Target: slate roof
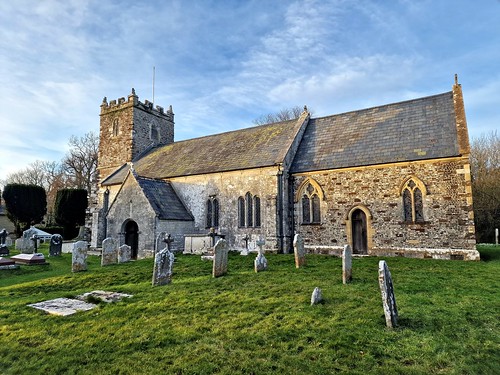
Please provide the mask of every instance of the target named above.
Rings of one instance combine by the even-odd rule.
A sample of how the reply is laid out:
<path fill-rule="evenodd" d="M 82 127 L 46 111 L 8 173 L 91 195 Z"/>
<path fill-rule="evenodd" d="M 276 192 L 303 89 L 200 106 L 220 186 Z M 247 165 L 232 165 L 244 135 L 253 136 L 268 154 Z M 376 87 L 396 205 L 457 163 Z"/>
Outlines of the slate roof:
<path fill-rule="evenodd" d="M 193 217 L 188 211 L 177 195 L 169 182 L 138 177 L 135 177 L 138 183 L 159 219 L 166 220 L 172 220 L 191 221 L 195 219 Z"/>
<path fill-rule="evenodd" d="M 287 121 L 247 128 L 189 140 L 181 141 L 158 147 L 139 159 L 133 162 L 134 169 L 139 176 L 158 179 L 211 173 L 271 166 L 282 162 L 301 125 L 302 121 L 296 119 Z M 102 184 L 107 185 L 122 183 L 129 169 L 122 167 L 104 180 Z"/>
<path fill-rule="evenodd" d="M 291 167 L 293 173 L 407 161 L 447 157 L 459 155 L 453 98 L 452 91 L 442 94 L 356 111 L 326 117 L 311 119 L 307 127 Z"/>

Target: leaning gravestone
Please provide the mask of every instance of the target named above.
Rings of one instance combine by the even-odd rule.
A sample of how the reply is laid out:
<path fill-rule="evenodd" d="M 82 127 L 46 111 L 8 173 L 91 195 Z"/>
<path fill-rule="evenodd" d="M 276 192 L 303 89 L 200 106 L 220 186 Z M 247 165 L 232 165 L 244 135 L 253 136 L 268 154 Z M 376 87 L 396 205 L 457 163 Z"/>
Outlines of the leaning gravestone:
<path fill-rule="evenodd" d="M 346 284 L 352 281 L 352 253 L 351 248 L 349 245 L 345 245 L 342 254 L 342 276 L 343 284 Z"/>
<path fill-rule="evenodd" d="M 387 265 L 385 261 L 381 260 L 379 263 L 379 283 L 381 291 L 384 313 L 387 327 L 392 328 L 397 326 L 398 315 L 392 280 L 391 274 Z"/>
<path fill-rule="evenodd" d="M 163 245 L 164 240 L 166 237 L 167 233 L 165 232 L 161 232 L 157 235 L 155 243 L 155 253 L 159 252 L 160 251 L 164 248 L 164 243 Z"/>
<path fill-rule="evenodd" d="M 323 301 L 322 291 L 319 287 L 315 287 L 311 296 L 311 306 L 314 305 L 324 302 Z"/>
<path fill-rule="evenodd" d="M 129 262 L 131 259 L 131 248 L 129 245 L 123 244 L 125 245 L 120 246 L 118 250 L 118 263 L 122 263 Z"/>
<path fill-rule="evenodd" d="M 106 266 L 108 265 L 117 263 L 118 257 L 118 251 L 116 243 L 114 239 L 110 237 L 107 238 L 102 241 L 102 249 L 101 266 Z"/>
<path fill-rule="evenodd" d="M 219 239 L 215 245 L 214 249 L 213 268 L 213 274 L 212 272 L 213 277 L 217 277 L 225 275 L 227 273 L 228 263 L 228 254 L 229 248 L 227 243 L 225 239 Z"/>
<path fill-rule="evenodd" d="M 86 241 L 78 241 L 73 245 L 72 256 L 72 272 L 78 272 L 87 270 L 87 257 L 88 245 Z"/>
<path fill-rule="evenodd" d="M 299 267 L 305 266 L 306 261 L 305 258 L 305 254 L 304 243 L 302 238 L 299 234 L 295 234 L 293 244 L 294 248 L 295 262 L 296 268 L 301 268 Z"/>
<path fill-rule="evenodd" d="M 61 256 L 62 250 L 62 244 L 63 240 L 61 235 L 59 234 L 55 234 L 51 236 L 49 248 L 49 257 L 60 256 Z"/>
<path fill-rule="evenodd" d="M 156 286 L 170 284 L 172 277 L 173 266 L 174 260 L 174 254 L 166 248 L 156 253 L 154 263 L 153 277 L 152 282 L 152 286 Z"/>

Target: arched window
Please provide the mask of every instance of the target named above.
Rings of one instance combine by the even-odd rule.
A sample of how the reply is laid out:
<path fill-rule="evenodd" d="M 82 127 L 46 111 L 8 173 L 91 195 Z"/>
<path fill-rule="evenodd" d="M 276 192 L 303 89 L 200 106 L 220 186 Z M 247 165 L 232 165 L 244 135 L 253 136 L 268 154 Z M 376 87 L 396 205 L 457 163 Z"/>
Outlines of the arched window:
<path fill-rule="evenodd" d="M 114 119 L 113 122 L 112 128 L 112 132 L 113 136 L 117 136 L 119 132 L 118 119 Z"/>
<path fill-rule="evenodd" d="M 308 182 L 304 187 L 303 185 L 301 202 L 302 220 L 302 224 L 317 224 L 321 222 L 321 216 L 320 201 L 321 203 L 319 185 Z"/>
<path fill-rule="evenodd" d="M 246 225 L 248 227 L 252 227 L 253 225 L 253 202 L 251 194 L 248 191 L 245 196 L 246 206 L 247 211 L 246 214 L 247 214 Z"/>
<path fill-rule="evenodd" d="M 404 221 L 409 223 L 424 222 L 423 203 L 423 195 L 427 193 L 425 187 L 421 181 L 414 177 L 411 177 L 402 185 L 401 192 L 403 207 L 403 211 Z"/>
<path fill-rule="evenodd" d="M 151 124 L 150 127 L 150 139 L 154 141 L 158 141 L 158 132 L 157 127 L 153 124 Z"/>
<path fill-rule="evenodd" d="M 207 200 L 206 205 L 206 227 L 208 228 L 215 227 L 219 227 L 219 204 L 218 199 L 214 197 L 211 197 Z"/>
<path fill-rule="evenodd" d="M 254 199 L 254 205 L 255 219 L 254 223 L 255 227 L 260 227 L 261 225 L 261 215 L 260 198 L 257 196 L 255 196 Z"/>
<path fill-rule="evenodd" d="M 243 197 L 239 197 L 238 200 L 238 223 L 239 227 L 245 227 L 245 216 L 246 218 L 245 211 L 245 201 Z"/>
<path fill-rule="evenodd" d="M 213 223 L 212 219 L 213 215 L 213 207 L 212 200 L 210 199 L 207 200 L 206 219 L 206 227 L 209 228 L 213 227 Z"/>

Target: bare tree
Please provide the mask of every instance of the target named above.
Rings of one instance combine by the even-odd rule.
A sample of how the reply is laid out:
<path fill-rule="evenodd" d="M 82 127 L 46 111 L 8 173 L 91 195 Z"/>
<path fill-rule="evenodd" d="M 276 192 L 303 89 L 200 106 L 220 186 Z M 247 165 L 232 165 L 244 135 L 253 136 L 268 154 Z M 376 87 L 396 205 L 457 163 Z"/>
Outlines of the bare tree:
<path fill-rule="evenodd" d="M 272 123 L 280 122 L 295 119 L 300 117 L 300 116 L 306 108 L 303 108 L 299 106 L 295 106 L 290 108 L 285 108 L 275 113 L 270 113 L 259 117 L 252 122 L 257 125 L 262 125 Z"/>
<path fill-rule="evenodd" d="M 500 137 L 496 131 L 474 138 L 471 144 L 471 165 L 473 196 L 474 211 L 476 230 L 476 234 L 478 242 L 493 242 L 494 238 L 494 228 L 500 228 Z"/>
<path fill-rule="evenodd" d="M 89 132 L 80 137 L 71 136 L 69 142 L 70 149 L 63 162 L 64 170 L 71 182 L 72 187 L 76 188 L 85 189 L 90 193 L 96 180 L 97 162 L 98 157 L 99 137 L 97 133 L 93 132 Z"/>

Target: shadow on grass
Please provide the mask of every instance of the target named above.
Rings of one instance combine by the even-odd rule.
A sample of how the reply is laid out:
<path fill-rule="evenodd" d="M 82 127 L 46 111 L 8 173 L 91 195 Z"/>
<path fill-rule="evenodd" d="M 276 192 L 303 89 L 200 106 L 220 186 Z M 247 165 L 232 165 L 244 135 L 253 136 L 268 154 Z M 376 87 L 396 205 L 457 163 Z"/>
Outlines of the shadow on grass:
<path fill-rule="evenodd" d="M 500 261 L 500 251 L 499 247 L 495 246 L 483 246 L 479 247 L 478 245 L 478 250 L 480 254 L 481 261 L 487 261 L 485 262 L 494 261 Z"/>

